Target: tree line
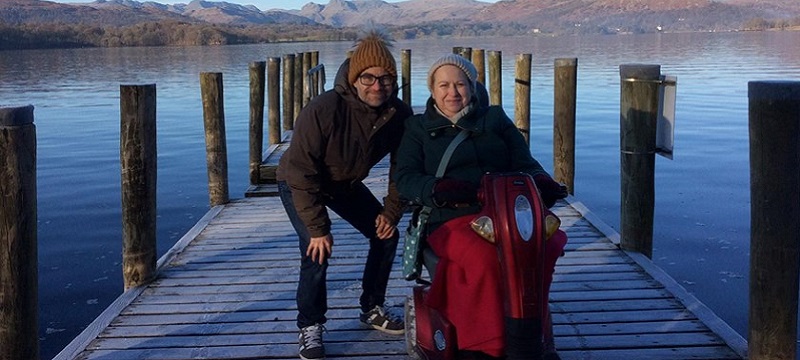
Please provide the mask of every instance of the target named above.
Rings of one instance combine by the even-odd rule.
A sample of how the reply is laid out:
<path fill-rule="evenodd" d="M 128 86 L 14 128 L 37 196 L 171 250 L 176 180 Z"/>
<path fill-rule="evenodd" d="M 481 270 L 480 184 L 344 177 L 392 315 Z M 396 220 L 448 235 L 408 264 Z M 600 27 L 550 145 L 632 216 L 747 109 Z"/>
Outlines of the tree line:
<path fill-rule="evenodd" d="M 303 25 L 262 25 L 238 26 L 172 21 L 160 21 L 119 27 L 77 24 L 55 23 L 43 23 L 12 25 L 0 25 L 0 50 L 56 48 L 94 47 L 176 46 L 185 46 L 224 45 L 281 42 L 323 41 L 354 40 L 357 32 L 344 29 L 337 29 L 322 25 L 315 26 Z"/>
<path fill-rule="evenodd" d="M 751 30 L 755 31 L 762 30 L 800 30 L 800 17 L 796 17 L 791 19 L 786 19 L 770 20 L 758 17 L 750 20 L 744 24 L 744 30 Z"/>
<path fill-rule="evenodd" d="M 325 25 L 274 24 L 270 25 L 227 25 L 166 20 L 168 21 L 148 22 L 125 26 L 109 26 L 63 23 L 30 23 L 14 25 L 0 24 L 0 50 L 91 47 L 179 46 L 194 46 L 313 41 L 351 41 L 357 39 L 358 29 L 351 28 L 336 28 Z M 512 36 L 533 34 L 532 27 L 513 23 L 506 24 L 437 22 L 417 25 L 391 27 L 387 29 L 394 39 L 409 39 L 455 37 L 497 36 Z M 800 17 L 791 19 L 777 20 L 753 19 L 744 24 L 743 30 L 800 30 Z M 570 33 L 614 33 L 602 31 L 602 27 L 591 27 L 586 26 Z M 545 28 L 543 33 L 558 34 Z"/>
<path fill-rule="evenodd" d="M 325 25 L 300 25 L 296 24 L 274 25 L 228 25 L 174 21 L 159 21 L 142 23 L 126 26 L 110 26 L 64 23 L 30 23 L 15 25 L 0 24 L 0 50 L 90 47 L 180 46 L 194 46 L 313 41 L 351 41 L 356 39 L 359 29 L 355 28 L 336 28 Z M 387 27 L 387 31 L 396 39 L 409 39 L 451 37 L 497 36 L 510 36 L 524 34 L 530 32 L 527 28 L 516 24 L 454 23 L 439 22 L 412 26 Z"/>

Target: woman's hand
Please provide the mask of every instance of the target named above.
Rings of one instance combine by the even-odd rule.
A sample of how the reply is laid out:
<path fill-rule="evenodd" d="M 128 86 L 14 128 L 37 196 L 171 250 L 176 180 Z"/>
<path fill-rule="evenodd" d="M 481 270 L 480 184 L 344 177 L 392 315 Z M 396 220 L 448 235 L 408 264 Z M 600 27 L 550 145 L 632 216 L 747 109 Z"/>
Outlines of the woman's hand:
<path fill-rule="evenodd" d="M 546 207 L 549 208 L 553 206 L 557 200 L 565 198 L 568 196 L 567 187 L 555 181 L 547 175 L 540 174 L 533 177 L 535 183 L 541 194 L 542 199 Z"/>
<path fill-rule="evenodd" d="M 434 204 L 439 207 L 457 207 L 463 205 L 468 205 L 477 202 L 477 195 L 478 187 L 474 184 L 467 181 L 460 180 L 449 178 L 443 178 L 438 180 L 434 186 L 433 193 L 433 198 Z"/>
<path fill-rule="evenodd" d="M 332 234 L 328 234 L 321 237 L 311 237 L 309 245 L 306 252 L 306 256 L 311 257 L 312 261 L 318 262 L 319 264 L 323 264 L 326 259 L 330 257 L 332 253 L 333 239 Z"/>
<path fill-rule="evenodd" d="M 375 224 L 376 228 L 376 234 L 379 239 L 384 240 L 391 238 L 394 234 L 397 228 L 391 223 L 387 217 L 380 213 L 376 218 Z"/>

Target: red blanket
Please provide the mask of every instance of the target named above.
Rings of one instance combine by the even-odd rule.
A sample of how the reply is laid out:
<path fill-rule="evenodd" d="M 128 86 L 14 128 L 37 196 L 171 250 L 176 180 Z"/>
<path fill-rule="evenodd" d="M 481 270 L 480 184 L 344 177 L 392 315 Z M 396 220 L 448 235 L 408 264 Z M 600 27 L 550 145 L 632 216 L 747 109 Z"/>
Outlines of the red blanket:
<path fill-rule="evenodd" d="M 490 355 L 498 357 L 504 354 L 503 304 L 500 286 L 500 266 L 495 246 L 484 239 L 471 230 L 469 224 L 476 216 L 470 215 L 453 219 L 434 231 L 427 240 L 433 250 L 440 258 L 436 271 L 435 280 L 432 285 L 427 300 L 428 305 L 440 311 L 457 328 L 457 343 L 460 350 L 480 351 Z M 566 234 L 559 229 L 546 243 L 545 285 L 547 298 L 556 260 L 562 253 L 567 240 Z"/>

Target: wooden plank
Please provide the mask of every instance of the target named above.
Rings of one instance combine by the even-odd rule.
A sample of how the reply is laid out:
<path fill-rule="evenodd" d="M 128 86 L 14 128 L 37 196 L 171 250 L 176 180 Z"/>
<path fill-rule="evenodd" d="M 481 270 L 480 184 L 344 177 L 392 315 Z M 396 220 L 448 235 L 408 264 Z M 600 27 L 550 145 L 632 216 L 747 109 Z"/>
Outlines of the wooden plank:
<path fill-rule="evenodd" d="M 263 197 L 278 196 L 279 194 L 277 184 L 257 184 L 253 185 L 249 185 L 245 192 L 245 197 Z"/>
<path fill-rule="evenodd" d="M 615 335 L 582 335 L 571 337 L 566 337 L 560 338 L 558 344 L 559 348 L 564 350 L 575 349 L 617 349 L 640 348 L 665 348 L 708 346 L 716 346 L 724 344 L 721 339 L 714 334 L 709 332 L 695 332 L 691 333 L 676 333 L 660 334 L 646 333 Z"/>
<path fill-rule="evenodd" d="M 280 158 L 289 147 L 289 141 L 284 141 L 277 144 L 274 144 L 270 147 L 269 152 L 265 157 L 263 162 L 259 167 L 259 180 L 261 184 L 271 184 L 276 182 L 276 172 Z M 287 132 L 287 137 L 291 138 L 291 131 Z"/>
<path fill-rule="evenodd" d="M 614 324 L 627 325 L 645 322 L 660 322 L 675 321 L 696 320 L 697 318 L 691 313 L 682 308 L 677 304 L 673 304 L 673 309 L 649 309 L 635 310 L 627 309 L 619 311 L 602 311 L 582 312 L 578 311 L 572 312 L 567 311 L 565 312 L 553 312 L 553 318 L 554 324 L 559 325 L 579 326 L 581 324 L 600 324 L 605 325 Z"/>
<path fill-rule="evenodd" d="M 725 346 L 709 346 L 707 347 L 655 348 L 633 349 L 576 350 L 558 351 L 562 359 L 580 359 L 603 360 L 636 359 L 659 360 L 692 359 L 721 360 L 743 359 Z"/>
<path fill-rule="evenodd" d="M 100 336 L 122 338 L 203 335 L 225 334 L 225 335 L 265 333 L 291 330 L 294 325 L 291 319 L 289 322 L 273 321 L 226 323 L 179 324 L 142 325 L 138 326 L 111 326 Z M 555 322 L 554 327 L 554 334 L 558 337 L 578 335 L 629 334 L 643 333 L 647 331 L 661 333 L 690 332 L 699 332 L 705 330 L 705 325 L 696 319 L 676 320 L 667 320 L 657 321 L 613 323 L 593 323 L 579 324 Z M 344 326 L 343 322 L 333 321 L 327 324 L 327 330 L 332 333 L 343 329 L 348 329 L 350 325 Z"/>
<path fill-rule="evenodd" d="M 576 317 L 586 316 L 586 312 L 604 312 L 609 315 L 620 316 L 620 314 L 610 314 L 613 312 L 632 311 L 636 317 L 636 312 L 642 312 L 648 310 L 659 310 L 680 309 L 682 305 L 674 299 L 670 298 L 651 298 L 629 299 L 606 299 L 599 296 L 593 299 L 566 301 L 559 299 L 558 293 L 552 293 L 551 298 L 550 306 L 553 313 L 560 312 L 571 313 Z M 610 317 L 608 321 L 614 320 Z M 637 315 L 642 316 L 642 314 Z"/>
<path fill-rule="evenodd" d="M 217 313 L 241 311 L 246 305 L 246 311 L 267 311 L 296 310 L 296 306 L 294 301 L 285 299 L 274 301 L 270 299 L 260 299 L 243 301 L 219 302 L 204 303 L 191 298 L 185 303 L 132 304 L 126 308 L 122 314 L 127 315 L 156 314 L 164 314 L 169 315 L 183 313 Z M 338 299 L 334 298 L 329 300 L 329 309 L 344 308 L 351 308 L 357 305 L 358 301 L 353 301 L 352 295 L 343 299 Z M 405 300 L 405 296 L 402 297 L 388 298 L 387 303 L 391 304 L 393 300 L 400 304 Z"/>
<path fill-rule="evenodd" d="M 275 332 L 265 332 L 261 333 L 252 331 L 248 333 L 231 335 L 216 333 L 200 335 L 170 335 L 148 338 L 136 337 L 107 337 L 102 344 L 103 349 L 141 349 L 164 348 L 193 348 L 223 346 L 274 344 L 286 344 L 296 347 L 298 339 L 296 331 L 292 328 L 291 331 Z M 341 342 L 345 343 L 360 342 L 393 341 L 397 337 L 369 329 L 354 329 L 348 328 L 335 331 L 329 331 L 324 334 L 326 344 Z"/>
<path fill-rule="evenodd" d="M 171 360 L 200 359 L 297 359 L 297 344 L 263 344 L 261 345 L 234 345 L 211 347 L 189 348 L 166 348 L 136 349 L 132 350 L 122 349 L 99 350 L 83 355 L 80 359 L 90 360 L 94 359 L 134 360 L 150 359 Z M 407 356 L 405 352 L 405 344 L 398 341 L 374 342 L 326 343 L 326 352 L 329 357 L 356 359 L 403 359 Z M 362 356 L 349 356 L 345 354 L 358 354 Z"/>

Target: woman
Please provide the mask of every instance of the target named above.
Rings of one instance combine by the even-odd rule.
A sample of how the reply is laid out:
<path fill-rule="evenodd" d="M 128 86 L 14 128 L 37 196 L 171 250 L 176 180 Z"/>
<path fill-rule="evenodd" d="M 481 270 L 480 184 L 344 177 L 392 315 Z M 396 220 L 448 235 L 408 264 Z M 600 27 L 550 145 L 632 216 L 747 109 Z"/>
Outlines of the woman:
<path fill-rule="evenodd" d="M 505 355 L 506 345 L 503 324 L 503 305 L 499 287 L 496 249 L 469 229 L 467 223 L 480 209 L 477 199 L 477 191 L 482 175 L 488 172 L 520 171 L 532 175 L 548 208 L 567 195 L 565 189 L 553 180 L 531 155 L 528 144 L 500 106 L 488 106 L 476 96 L 477 71 L 469 61 L 458 55 L 447 55 L 436 61 L 428 72 L 428 85 L 431 92 L 424 114 L 413 116 L 406 121 L 406 129 L 398 150 L 396 184 L 402 196 L 418 204 L 432 207 L 426 231 L 428 244 L 440 259 L 436 268 L 436 281 L 432 284 L 428 304 L 442 313 L 456 326 L 458 349 L 499 357 Z M 556 260 L 563 250 L 567 236 L 559 230 L 547 241 L 546 288 L 548 290 Z M 453 139 L 463 128 L 469 130 L 469 137 L 460 144 L 452 155 L 443 178 L 436 178 L 435 174 L 445 150 Z M 552 341 L 552 331 L 548 313 L 545 329 L 545 359 L 558 359 Z"/>

